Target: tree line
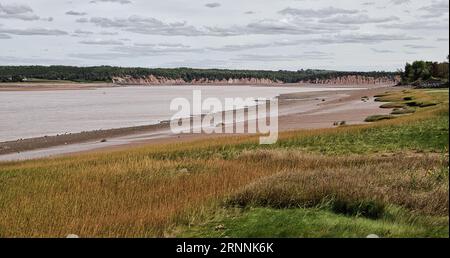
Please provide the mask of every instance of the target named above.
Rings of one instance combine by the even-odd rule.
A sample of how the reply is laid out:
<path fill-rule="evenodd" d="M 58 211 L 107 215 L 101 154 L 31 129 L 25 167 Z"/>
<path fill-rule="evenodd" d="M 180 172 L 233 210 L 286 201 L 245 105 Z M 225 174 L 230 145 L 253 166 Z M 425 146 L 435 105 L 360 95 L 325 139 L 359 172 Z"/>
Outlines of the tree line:
<path fill-rule="evenodd" d="M 443 83 L 447 83 L 448 87 L 449 69 L 449 62 L 444 62 L 418 61 L 414 61 L 412 64 L 408 63 L 405 66 L 405 68 L 401 75 L 401 80 L 402 84 L 415 84 L 419 85 L 425 83 L 428 81 L 435 81 L 437 84 L 439 81 Z"/>
<path fill-rule="evenodd" d="M 384 77 L 393 78 L 400 74 L 393 72 L 348 72 L 325 70 L 314 70 L 310 69 L 306 70 L 290 71 L 281 70 L 277 71 L 255 70 L 243 70 L 209 69 L 177 68 L 130 68 L 107 66 L 79 67 L 71 66 L 0 66 L 0 82 L 21 82 L 33 79 L 44 80 L 65 80 L 77 82 L 111 82 L 113 77 L 122 77 L 129 76 L 135 78 L 141 78 L 153 75 L 157 77 L 163 77 L 171 79 L 182 79 L 187 82 L 203 79 L 215 80 L 251 78 L 262 79 L 269 79 L 275 81 L 280 81 L 286 83 L 294 83 L 302 81 L 331 79 L 344 76 L 353 75 L 365 76 L 377 78 Z"/>

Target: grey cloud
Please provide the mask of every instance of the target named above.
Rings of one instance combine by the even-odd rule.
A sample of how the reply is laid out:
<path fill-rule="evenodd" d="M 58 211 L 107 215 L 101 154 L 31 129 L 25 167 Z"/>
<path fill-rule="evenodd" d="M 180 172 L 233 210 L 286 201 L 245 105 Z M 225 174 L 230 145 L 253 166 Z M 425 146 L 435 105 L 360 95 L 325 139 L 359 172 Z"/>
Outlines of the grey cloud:
<path fill-rule="evenodd" d="M 300 28 L 297 26 L 286 24 L 277 23 L 277 21 L 262 21 L 257 23 L 251 23 L 246 26 L 233 26 L 225 28 L 219 27 L 208 27 L 209 33 L 213 35 L 229 36 L 233 36 L 249 34 L 263 34 L 267 35 L 276 34 L 310 34 L 312 30 L 305 28 Z"/>
<path fill-rule="evenodd" d="M 96 40 L 89 40 L 81 41 L 78 43 L 89 45 L 123 45 L 123 42 L 115 40 L 110 40 L 98 39 Z"/>
<path fill-rule="evenodd" d="M 378 27 L 388 29 L 412 30 L 448 30 L 448 21 L 440 23 L 439 22 L 424 20 L 425 21 L 420 21 L 404 23 L 398 23 L 386 24 L 378 25 Z"/>
<path fill-rule="evenodd" d="M 302 22 L 295 19 L 289 22 L 267 19 L 245 25 L 237 25 L 226 27 L 205 27 L 199 28 L 189 25 L 185 22 L 179 22 L 167 23 L 154 18 L 149 18 L 137 16 L 131 16 L 128 18 L 113 18 L 93 17 L 88 21 L 97 26 L 105 28 L 114 28 L 136 33 L 152 35 L 179 36 L 231 36 L 255 34 L 264 35 L 275 35 L 282 34 L 299 35 L 325 33 L 331 33 L 343 30 L 355 30 L 359 28 L 354 26 L 335 24 L 330 24 L 326 25 L 320 24 Z M 77 22 L 88 22 L 84 19 Z"/>
<path fill-rule="evenodd" d="M 146 43 L 137 43 L 132 46 L 117 46 L 112 48 L 109 53 L 97 53 L 93 54 L 87 53 L 77 53 L 68 55 L 71 57 L 85 59 L 89 59 L 110 60 L 120 58 L 131 58 L 129 57 L 137 58 L 151 56 L 160 56 L 173 54 L 186 53 L 200 53 L 205 51 L 202 49 L 195 49 L 188 46 L 175 44 L 165 43 L 158 44 Z"/>
<path fill-rule="evenodd" d="M 406 47 L 414 49 L 433 49 L 436 47 L 430 46 L 421 45 L 411 44 L 405 44 L 404 47 Z"/>
<path fill-rule="evenodd" d="M 9 19 L 16 19 L 28 21 L 39 20 L 39 16 L 35 15 L 30 7 L 25 5 L 20 5 L 14 4 L 8 5 L 4 5 L 0 3 L 0 18 Z"/>
<path fill-rule="evenodd" d="M 193 26 L 188 25 L 184 22 L 166 23 L 154 18 L 148 18 L 137 16 L 131 16 L 125 19 L 118 18 L 110 19 L 111 18 L 93 17 L 88 21 L 100 27 L 107 28 L 118 28 L 123 30 L 142 34 L 157 35 L 165 35 L 169 36 L 174 35 L 192 36 L 205 35 L 205 33 L 199 30 Z M 79 22 L 86 22 L 86 20 L 78 21 Z"/>
<path fill-rule="evenodd" d="M 268 35 L 273 34 L 293 34 L 295 31 L 295 34 L 300 34 L 311 33 L 306 30 L 296 31 L 292 28 L 283 27 L 279 26 L 277 27 L 273 26 L 267 27 L 256 24 L 255 26 L 251 25 L 246 27 L 242 26 L 235 26 L 226 28 L 218 27 L 208 27 L 209 35 L 222 36 L 236 36 L 248 34 L 264 34 Z"/>
<path fill-rule="evenodd" d="M 221 6 L 221 4 L 219 3 L 209 3 L 205 4 L 206 7 L 211 8 L 216 8 Z"/>
<path fill-rule="evenodd" d="M 399 5 L 407 3 L 409 3 L 412 1 L 408 0 L 391 0 L 390 2 L 395 5 Z"/>
<path fill-rule="evenodd" d="M 190 5 L 187 9 L 180 5 L 181 0 L 169 0 L 157 5 L 152 1 L 136 0 L 94 1 L 98 4 L 87 4 L 92 0 L 80 1 L 58 1 L 48 7 L 56 21 L 52 23 L 44 22 L 49 13 L 31 1 L 1 0 L 1 14 L 5 16 L 4 6 L 8 6 L 8 14 L 13 20 L 3 20 L 6 24 L 0 27 L 0 47 L 11 56 L 24 57 L 73 58 L 83 65 L 102 64 L 117 64 L 125 66 L 160 66 L 167 62 L 189 65 L 207 66 L 202 59 L 211 58 L 211 66 L 240 67 L 250 69 L 296 69 L 299 64 L 329 69 L 347 69 L 351 67 L 362 69 L 366 66 L 359 56 L 376 56 L 371 65 L 393 70 L 405 60 L 426 55 L 430 58 L 437 58 L 448 50 L 448 19 L 445 15 L 448 4 L 442 0 L 412 1 L 410 5 L 402 1 L 386 1 L 366 0 L 343 3 L 329 0 L 309 0 L 297 1 L 293 0 L 273 1 L 269 4 L 257 0 L 251 5 L 230 4 L 231 1 L 215 0 L 204 0 Z M 302 53 L 308 50 L 318 50 L 330 53 L 338 53 L 331 60 L 301 63 L 302 59 L 325 59 L 331 57 L 325 53 Z M 17 18 L 19 14 L 37 20 L 35 26 Z M 208 9 L 204 4 L 217 2 L 223 5 L 215 9 Z M 7 3 L 26 3 L 24 8 L 13 8 Z M 69 36 L 49 40 L 45 35 L 66 35 L 66 31 Z M 33 42 L 26 48 L 18 49 L 23 43 L 31 38 Z M 242 58 L 243 54 L 254 55 L 245 57 L 256 61 L 252 62 Z M 43 35 L 28 38 L 15 35 Z M 358 55 L 344 52 L 358 49 Z M 239 61 L 228 60 L 234 57 L 243 59 Z M 26 29 L 36 26 L 44 29 Z M 426 45 L 436 47 L 426 50 Z M 120 4 L 133 1 L 133 4 Z"/>
<path fill-rule="evenodd" d="M 265 48 L 274 47 L 291 46 L 298 45 L 303 43 L 305 42 L 301 41 L 295 40 L 297 41 L 279 41 L 267 43 L 246 44 L 242 44 L 226 45 L 219 47 L 211 47 L 205 48 L 208 50 L 212 51 L 233 52 L 248 50 Z"/>
<path fill-rule="evenodd" d="M 67 35 L 68 33 L 64 31 L 55 29 L 38 28 L 18 29 L 4 29 L 0 28 L 0 33 L 3 33 L 16 35 L 29 36 L 37 35 L 44 36 L 56 36 Z"/>
<path fill-rule="evenodd" d="M 153 43 L 135 43 L 134 46 L 139 47 L 149 47 L 153 50 L 151 51 L 158 49 L 158 50 L 165 49 L 167 50 L 168 49 L 172 50 L 177 49 L 191 49 L 191 46 L 186 45 L 179 43 L 161 43 L 157 44 Z"/>
<path fill-rule="evenodd" d="M 86 31 L 78 29 L 74 31 L 75 34 L 84 35 L 91 35 L 94 33 L 90 31 Z"/>
<path fill-rule="evenodd" d="M 446 14 L 447 14 L 448 17 L 449 9 L 449 4 L 448 0 L 441 0 L 437 1 L 433 1 L 430 5 L 423 7 L 418 10 L 426 12 L 426 14 L 421 16 L 421 17 L 426 18 L 431 18 L 440 17 Z"/>
<path fill-rule="evenodd" d="M 161 65 L 164 67 L 181 67 L 202 68 L 207 68 L 205 67 L 212 68 L 226 68 L 226 64 L 231 63 L 227 60 L 221 60 L 205 59 L 202 59 L 198 60 L 184 60 L 168 62 Z"/>
<path fill-rule="evenodd" d="M 113 32 L 103 31 L 98 34 L 103 35 L 109 35 L 109 36 L 113 35 L 117 35 L 120 33 L 116 32 Z"/>
<path fill-rule="evenodd" d="M 301 54 L 297 55 L 268 55 L 248 54 L 240 55 L 236 58 L 233 58 L 230 60 L 239 61 L 282 61 L 280 62 L 287 61 L 299 61 L 307 59 L 310 60 L 325 60 L 333 58 L 330 54 L 317 51 L 311 51 L 309 52 L 305 52 Z"/>
<path fill-rule="evenodd" d="M 343 9 L 331 7 L 320 9 L 315 10 L 313 9 L 301 9 L 291 8 L 289 7 L 279 11 L 280 14 L 287 15 L 297 16 L 311 18 L 323 18 L 339 14 L 354 14 L 360 12 L 357 10 L 353 10 Z"/>
<path fill-rule="evenodd" d="M 157 45 L 158 44 L 150 43 L 135 43 L 134 46 L 141 47 L 153 47 Z"/>
<path fill-rule="evenodd" d="M 294 21 L 290 23 L 283 22 L 271 20 L 262 20 L 262 21 L 251 23 L 246 26 L 250 34 L 294 34 L 311 34 L 331 32 L 335 32 L 340 30 L 344 30 L 351 29 L 349 30 L 357 29 L 357 27 L 344 26 L 336 24 L 332 24 L 325 26 L 320 24 L 308 23 L 303 23 L 298 21 Z"/>
<path fill-rule="evenodd" d="M 72 10 L 65 13 L 66 15 L 77 16 L 83 16 L 87 14 L 86 12 L 82 12 L 72 11 Z"/>
<path fill-rule="evenodd" d="M 261 35 L 304 35 L 309 34 L 332 33 L 343 30 L 355 30 L 359 27 L 354 26 L 335 24 L 326 24 L 328 25 L 320 24 L 303 22 L 296 20 L 287 22 L 283 21 L 273 20 L 266 19 L 251 23 L 245 26 L 232 26 L 227 28 L 213 27 L 208 27 L 209 33 L 210 35 L 223 36 L 250 35 L 250 34 Z"/>
<path fill-rule="evenodd" d="M 97 60 L 112 60 L 129 57 L 129 56 L 125 54 L 113 53 L 72 53 L 67 55 L 69 56 L 69 57 L 78 59 Z"/>
<path fill-rule="evenodd" d="M 271 46 L 274 44 L 268 43 L 263 43 L 259 44 L 245 44 L 227 45 L 219 47 L 211 47 L 207 48 L 208 50 L 217 51 L 231 52 L 238 51 L 253 49 L 262 48 L 266 48 Z"/>
<path fill-rule="evenodd" d="M 9 39 L 12 38 L 8 35 L 4 34 L 0 34 L 0 39 Z"/>
<path fill-rule="evenodd" d="M 125 55 L 130 56 L 137 57 L 142 56 L 165 55 L 177 53 L 200 53 L 204 52 L 204 49 L 198 48 L 191 48 L 190 46 L 178 45 L 174 45 L 162 43 L 163 44 L 136 44 L 133 46 L 121 46 L 111 49 L 111 51 Z"/>
<path fill-rule="evenodd" d="M 372 51 L 376 53 L 382 53 L 380 54 L 389 53 L 394 53 L 394 51 L 390 50 L 383 49 L 379 49 L 371 48 Z"/>
<path fill-rule="evenodd" d="M 11 14 L 19 14 L 24 13 L 33 12 L 32 8 L 28 6 L 15 4 L 5 5 L 4 5 L 0 3 L 0 11 L 1 9 L 4 13 Z"/>
<path fill-rule="evenodd" d="M 336 38 L 338 42 L 347 43 L 366 43 L 370 44 L 375 43 L 379 43 L 385 41 L 399 41 L 412 40 L 416 40 L 423 39 L 419 37 L 409 36 L 398 34 L 349 34 L 347 35 L 340 35 Z"/>
<path fill-rule="evenodd" d="M 180 43 L 161 43 L 157 45 L 164 47 L 179 48 L 189 48 L 191 47 Z"/>
<path fill-rule="evenodd" d="M 27 64 L 32 65 L 72 65 L 79 64 L 79 61 L 72 59 L 66 59 L 68 58 L 62 59 L 43 58 L 39 57 L 27 57 L 7 56 L 0 56 L 0 61 L 1 63 L 6 65 L 8 64 L 23 65 Z"/>
<path fill-rule="evenodd" d="M 381 18 L 372 18 L 365 14 L 361 14 L 363 15 L 354 16 L 348 15 L 342 15 L 326 19 L 319 20 L 321 21 L 319 22 L 328 23 L 349 24 L 357 24 L 378 23 L 382 23 L 399 20 L 399 18 L 394 16 L 385 17 Z"/>
<path fill-rule="evenodd" d="M 401 41 L 418 40 L 422 38 L 418 37 L 414 37 L 403 35 L 377 34 L 340 34 L 332 36 L 319 38 L 315 38 L 298 40 L 282 40 L 268 43 L 248 44 L 244 44 L 226 45 L 219 47 L 212 47 L 206 48 L 207 50 L 214 51 L 232 52 L 263 48 L 276 47 L 294 46 L 308 44 L 321 44 L 319 45 L 336 44 L 350 43 L 359 44 L 373 44 L 380 43 L 388 41 Z M 376 51 L 376 48 L 371 50 Z"/>
<path fill-rule="evenodd" d="M 76 22 L 81 23 L 85 23 L 89 22 L 89 19 L 85 18 L 80 18 L 76 20 Z"/>
<path fill-rule="evenodd" d="M 291 42 L 292 44 L 296 43 L 298 44 L 302 43 L 317 44 L 342 44 L 346 43 L 365 44 L 376 44 L 389 41 L 400 41 L 419 40 L 423 38 L 417 37 L 409 36 L 398 34 L 339 34 L 334 36 L 329 37 L 315 38 Z"/>
<path fill-rule="evenodd" d="M 132 2 L 128 0 L 93 0 L 95 1 L 91 1 L 90 3 L 105 2 L 115 3 L 126 4 L 131 4 Z"/>

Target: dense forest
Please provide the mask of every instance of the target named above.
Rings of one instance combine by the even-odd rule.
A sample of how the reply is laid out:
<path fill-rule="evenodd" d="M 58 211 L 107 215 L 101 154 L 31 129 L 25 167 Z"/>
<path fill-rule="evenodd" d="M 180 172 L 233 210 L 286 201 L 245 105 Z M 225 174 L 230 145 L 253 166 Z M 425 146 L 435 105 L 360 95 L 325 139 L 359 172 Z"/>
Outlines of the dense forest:
<path fill-rule="evenodd" d="M 152 75 L 172 79 L 182 79 L 187 82 L 194 80 L 205 79 L 214 80 L 250 78 L 263 79 L 269 79 L 275 81 L 280 81 L 286 83 L 295 83 L 299 81 L 331 79 L 343 76 L 356 75 L 367 76 L 377 78 L 384 77 L 393 78 L 399 73 L 387 72 L 344 72 L 324 70 L 273 71 L 257 70 L 235 70 L 215 69 L 167 68 L 128 68 L 105 66 L 85 67 L 63 66 L 0 66 L 0 82 L 17 82 L 28 81 L 33 79 L 44 80 L 65 80 L 79 82 L 92 82 L 96 81 L 107 82 L 111 82 L 113 77 L 122 77 L 129 76 L 135 78 L 140 78 Z"/>
<path fill-rule="evenodd" d="M 449 70 L 449 63 L 447 62 L 437 63 L 439 62 L 421 61 L 416 61 L 411 64 L 407 63 L 403 72 L 401 76 L 401 83 L 406 85 L 407 84 L 412 84 L 418 86 L 448 86 Z"/>

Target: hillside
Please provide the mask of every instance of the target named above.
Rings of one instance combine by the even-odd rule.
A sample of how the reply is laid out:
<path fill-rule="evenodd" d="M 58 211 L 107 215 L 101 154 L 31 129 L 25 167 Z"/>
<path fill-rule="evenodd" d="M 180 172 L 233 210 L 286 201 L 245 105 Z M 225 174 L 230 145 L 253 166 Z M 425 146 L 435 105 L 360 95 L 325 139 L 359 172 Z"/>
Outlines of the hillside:
<path fill-rule="evenodd" d="M 205 69 L 177 68 L 170 69 L 160 68 L 129 68 L 106 66 L 85 67 L 63 66 L 0 66 L 0 82 L 24 82 L 40 80 L 50 80 L 84 82 L 114 82 L 120 84 L 178 84 L 201 83 L 244 84 L 300 83 L 298 82 L 313 83 L 332 83 L 339 84 L 352 83 L 356 84 L 361 83 L 366 83 L 370 84 L 379 83 L 394 83 L 398 82 L 399 74 L 391 72 L 345 72 L 326 70 L 273 71 L 257 70 L 239 70 Z"/>

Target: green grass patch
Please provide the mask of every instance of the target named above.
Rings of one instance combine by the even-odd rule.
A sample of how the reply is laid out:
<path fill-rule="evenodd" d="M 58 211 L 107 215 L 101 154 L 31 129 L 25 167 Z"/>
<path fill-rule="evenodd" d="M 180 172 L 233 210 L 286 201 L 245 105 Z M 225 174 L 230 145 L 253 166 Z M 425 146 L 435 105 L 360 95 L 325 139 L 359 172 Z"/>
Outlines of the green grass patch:
<path fill-rule="evenodd" d="M 448 109 L 437 116 L 432 116 L 426 119 L 403 124 L 395 124 L 372 127 L 362 128 L 358 130 L 350 130 L 346 131 L 343 127 L 340 132 L 324 134 L 307 137 L 302 137 L 286 140 L 282 140 L 276 145 L 288 148 L 299 148 L 314 152 L 319 152 L 325 154 L 335 154 L 356 153 L 360 154 L 367 153 L 407 150 L 441 152 L 448 149 L 449 133 L 449 119 Z"/>
<path fill-rule="evenodd" d="M 399 109 L 394 109 L 391 113 L 391 115 L 396 115 L 411 114 L 416 112 L 417 111 L 413 108 L 405 108 L 407 107 Z"/>
<path fill-rule="evenodd" d="M 375 97 L 374 101 L 379 102 L 399 102 L 403 101 L 403 99 L 401 95 L 396 95 L 398 94 L 392 95 L 387 94 L 382 97 Z"/>
<path fill-rule="evenodd" d="M 234 238 L 241 237 L 247 238 L 256 237 L 332 237 L 363 238 L 370 234 L 375 234 L 382 237 L 448 237 L 448 218 L 428 218 L 416 219 L 414 224 L 402 218 L 398 218 L 401 214 L 390 214 L 385 218 L 378 220 L 374 220 L 358 217 L 352 217 L 336 214 L 330 211 L 318 209 L 283 209 L 257 208 L 240 210 L 227 210 L 215 215 L 213 218 L 206 222 L 198 225 L 191 225 L 178 230 L 177 236 L 182 237 L 230 237 Z M 393 221 L 394 218 L 399 221 Z"/>
<path fill-rule="evenodd" d="M 410 101 L 405 103 L 407 106 L 414 107 L 422 107 L 420 108 L 434 106 L 440 104 L 434 101 Z"/>
<path fill-rule="evenodd" d="M 385 94 L 378 94 L 373 97 L 377 98 L 381 98 L 390 95 L 387 93 L 383 93 Z"/>
<path fill-rule="evenodd" d="M 373 115 L 368 117 L 363 121 L 368 122 L 374 122 L 378 121 L 391 119 L 395 118 L 395 116 L 389 115 Z"/>
<path fill-rule="evenodd" d="M 350 202 L 341 200 L 337 200 L 332 203 L 332 211 L 337 214 L 342 214 L 352 216 L 364 217 L 372 219 L 378 219 L 383 215 L 385 207 L 383 204 L 375 201 L 358 201 Z"/>
<path fill-rule="evenodd" d="M 401 103 L 397 103 L 393 102 L 391 103 L 387 103 L 380 106 L 380 108 L 401 108 L 405 107 L 405 104 Z"/>
<path fill-rule="evenodd" d="M 418 90 L 413 90 L 409 91 L 393 92 L 375 96 L 375 101 L 382 102 L 390 102 L 380 106 L 383 108 L 400 108 L 406 106 L 415 107 L 419 107 L 423 108 L 437 105 L 441 103 L 448 103 L 448 91 L 440 91 Z"/>

